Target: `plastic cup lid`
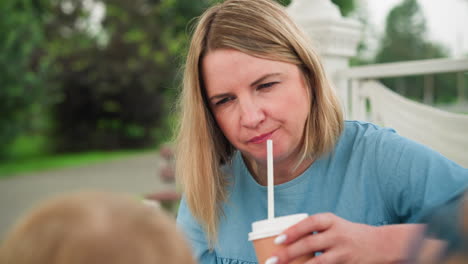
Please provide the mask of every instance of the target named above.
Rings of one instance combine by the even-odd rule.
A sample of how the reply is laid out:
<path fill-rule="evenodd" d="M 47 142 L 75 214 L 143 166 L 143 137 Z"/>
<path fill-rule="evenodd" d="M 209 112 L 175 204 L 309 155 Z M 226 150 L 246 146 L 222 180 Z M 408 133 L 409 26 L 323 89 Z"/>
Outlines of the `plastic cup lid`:
<path fill-rule="evenodd" d="M 301 214 L 296 214 L 278 217 L 271 219 L 262 220 L 252 223 L 252 231 L 248 235 L 248 240 L 250 241 L 260 239 L 277 235 L 289 227 L 295 224 L 308 217 L 308 214 L 303 213 Z"/>

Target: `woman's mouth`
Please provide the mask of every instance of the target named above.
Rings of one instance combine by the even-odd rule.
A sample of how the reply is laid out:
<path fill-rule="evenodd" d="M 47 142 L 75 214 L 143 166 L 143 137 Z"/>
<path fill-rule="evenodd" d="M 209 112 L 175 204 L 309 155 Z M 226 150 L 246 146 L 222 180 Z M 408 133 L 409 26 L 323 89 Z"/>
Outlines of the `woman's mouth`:
<path fill-rule="evenodd" d="M 271 137 L 274 132 L 273 130 L 272 132 L 266 133 L 259 136 L 258 136 L 251 138 L 248 142 L 250 143 L 257 144 L 261 143 L 266 142 L 267 139 L 271 138 Z"/>

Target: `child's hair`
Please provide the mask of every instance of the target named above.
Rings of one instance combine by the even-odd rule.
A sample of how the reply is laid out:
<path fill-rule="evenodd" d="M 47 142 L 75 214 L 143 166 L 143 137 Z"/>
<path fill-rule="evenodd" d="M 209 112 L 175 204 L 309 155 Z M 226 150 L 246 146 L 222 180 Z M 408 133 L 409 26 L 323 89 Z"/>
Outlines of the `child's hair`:
<path fill-rule="evenodd" d="M 0 249 L 0 264 L 102 264 L 107 263 L 118 264 L 195 263 L 188 245 L 182 236 L 176 229 L 175 220 L 159 209 L 150 207 L 133 197 L 105 192 L 80 192 L 72 194 L 64 195 L 46 202 L 34 210 L 19 222 L 6 237 Z"/>

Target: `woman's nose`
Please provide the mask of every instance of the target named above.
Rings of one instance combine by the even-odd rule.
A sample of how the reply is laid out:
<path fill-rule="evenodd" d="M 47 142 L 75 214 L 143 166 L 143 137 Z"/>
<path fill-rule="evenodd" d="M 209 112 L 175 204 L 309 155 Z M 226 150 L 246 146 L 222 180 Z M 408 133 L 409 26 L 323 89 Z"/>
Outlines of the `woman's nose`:
<path fill-rule="evenodd" d="M 250 128 L 255 128 L 264 121 L 265 117 L 265 115 L 263 109 L 253 101 L 244 101 L 241 105 L 241 114 L 240 121 L 242 126 Z"/>

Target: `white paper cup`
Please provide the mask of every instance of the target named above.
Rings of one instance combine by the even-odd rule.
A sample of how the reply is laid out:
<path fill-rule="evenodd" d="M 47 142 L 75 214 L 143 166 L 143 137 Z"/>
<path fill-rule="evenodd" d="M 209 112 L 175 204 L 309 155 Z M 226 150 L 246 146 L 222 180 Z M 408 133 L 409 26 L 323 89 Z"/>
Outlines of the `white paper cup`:
<path fill-rule="evenodd" d="M 277 245 L 274 243 L 274 239 L 285 230 L 290 227 L 304 219 L 309 216 L 306 214 L 294 214 L 270 219 L 262 220 L 252 223 L 252 231 L 248 235 L 248 239 L 253 242 L 258 261 L 258 263 L 262 264 L 276 251 L 286 246 L 284 245 Z M 301 264 L 313 257 L 313 253 L 312 255 L 303 256 L 288 263 L 293 264 Z"/>

